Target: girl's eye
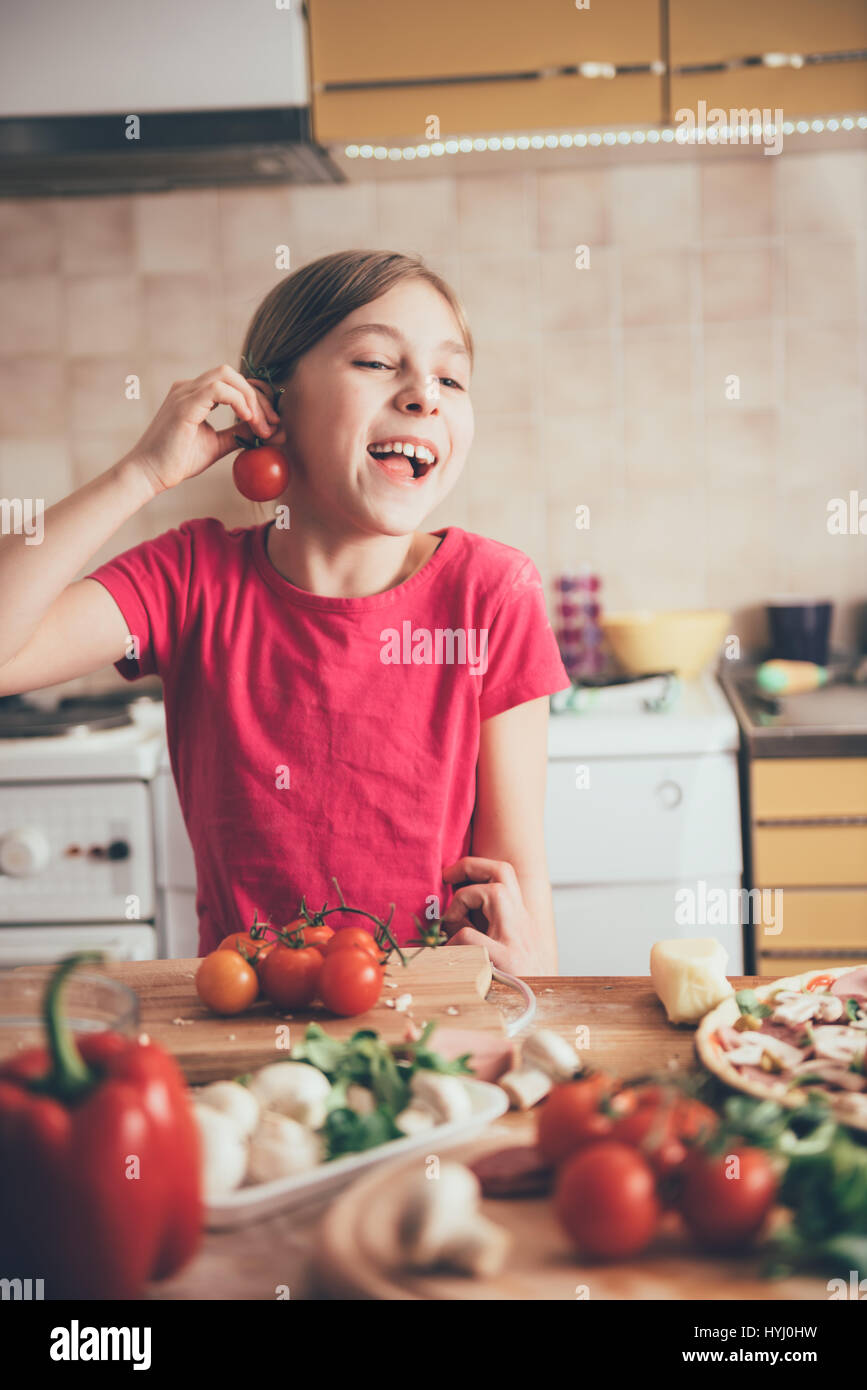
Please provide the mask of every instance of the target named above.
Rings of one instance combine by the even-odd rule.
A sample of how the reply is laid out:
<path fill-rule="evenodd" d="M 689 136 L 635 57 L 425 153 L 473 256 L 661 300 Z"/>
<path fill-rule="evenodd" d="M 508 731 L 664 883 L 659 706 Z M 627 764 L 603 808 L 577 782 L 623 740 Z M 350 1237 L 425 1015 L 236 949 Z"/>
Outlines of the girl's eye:
<path fill-rule="evenodd" d="M 359 365 L 371 367 L 384 367 L 389 370 L 388 365 L 380 361 L 376 360 L 374 361 L 361 361 L 355 364 Z"/>
<path fill-rule="evenodd" d="M 453 379 L 449 378 L 441 378 L 445 385 L 450 385 L 460 390 L 465 389 L 458 382 Z"/>

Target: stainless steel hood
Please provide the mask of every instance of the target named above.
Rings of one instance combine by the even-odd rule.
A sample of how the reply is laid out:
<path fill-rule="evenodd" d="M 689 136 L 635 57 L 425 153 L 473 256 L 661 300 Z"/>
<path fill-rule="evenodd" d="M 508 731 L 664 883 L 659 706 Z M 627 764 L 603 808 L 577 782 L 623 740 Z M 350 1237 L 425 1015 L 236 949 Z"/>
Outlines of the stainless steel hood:
<path fill-rule="evenodd" d="M 5 5 L 0 53 L 0 195 L 21 197 L 156 191 L 182 187 L 345 182 L 345 175 L 312 137 L 307 20 L 301 4 L 249 6 L 234 0 L 119 0 L 41 0 L 38 5 Z"/>

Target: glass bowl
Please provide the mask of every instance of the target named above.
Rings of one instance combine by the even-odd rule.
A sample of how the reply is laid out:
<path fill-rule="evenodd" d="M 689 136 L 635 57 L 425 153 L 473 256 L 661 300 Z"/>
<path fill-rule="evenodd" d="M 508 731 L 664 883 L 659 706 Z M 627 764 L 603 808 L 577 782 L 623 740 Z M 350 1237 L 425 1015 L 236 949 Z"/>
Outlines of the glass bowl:
<path fill-rule="evenodd" d="M 75 1034 L 111 1030 L 127 1035 L 136 1035 L 139 1024 L 139 1002 L 135 993 L 125 985 L 109 977 L 83 971 L 67 978 L 61 996 L 61 1008 L 68 1024 Z M 47 1039 L 42 1018 L 42 1006 L 45 992 L 53 972 L 51 967 L 34 967 L 0 972 L 0 1061 L 29 1048 L 47 1046 Z"/>

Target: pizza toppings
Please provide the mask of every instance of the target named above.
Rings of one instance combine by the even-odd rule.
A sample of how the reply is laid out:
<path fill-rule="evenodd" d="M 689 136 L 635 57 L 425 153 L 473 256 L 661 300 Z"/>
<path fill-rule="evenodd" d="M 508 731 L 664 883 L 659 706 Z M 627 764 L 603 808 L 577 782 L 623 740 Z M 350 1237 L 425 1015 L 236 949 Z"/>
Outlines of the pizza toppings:
<path fill-rule="evenodd" d="M 733 1025 L 718 1028 L 715 1036 L 727 1063 L 738 1069 L 743 1080 L 761 1084 L 770 1095 L 795 1088 L 816 1087 L 836 1093 L 867 1093 L 867 997 L 857 993 L 867 982 L 867 968 L 860 967 L 838 977 L 815 974 L 806 979 L 801 989 L 785 988 L 762 990 L 762 999 L 755 990 L 744 989 L 735 996 L 741 1015 Z"/>

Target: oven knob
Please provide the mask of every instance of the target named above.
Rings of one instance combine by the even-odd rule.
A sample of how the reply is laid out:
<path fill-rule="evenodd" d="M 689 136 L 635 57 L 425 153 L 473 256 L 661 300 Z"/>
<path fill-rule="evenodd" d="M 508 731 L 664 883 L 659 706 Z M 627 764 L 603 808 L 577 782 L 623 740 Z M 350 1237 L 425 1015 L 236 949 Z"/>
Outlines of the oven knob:
<path fill-rule="evenodd" d="M 38 874 L 47 867 L 51 857 L 49 844 L 43 832 L 36 828 L 23 828 L 6 835 L 0 842 L 0 872 L 15 877 L 30 877 Z"/>
<path fill-rule="evenodd" d="M 682 789 L 679 784 L 672 780 L 664 780 L 656 789 L 657 798 L 664 809 L 673 809 L 679 805 L 682 800 L 683 794 Z"/>

